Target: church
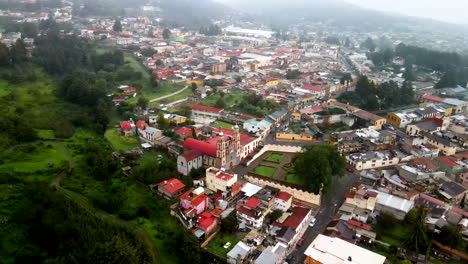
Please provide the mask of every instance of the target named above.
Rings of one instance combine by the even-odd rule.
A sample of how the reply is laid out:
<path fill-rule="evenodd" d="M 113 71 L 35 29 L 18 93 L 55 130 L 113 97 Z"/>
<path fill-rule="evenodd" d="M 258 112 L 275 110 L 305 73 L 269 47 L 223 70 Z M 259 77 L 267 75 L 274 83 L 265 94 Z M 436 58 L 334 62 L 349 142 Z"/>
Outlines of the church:
<path fill-rule="evenodd" d="M 187 175 L 191 169 L 196 169 L 202 167 L 211 167 L 231 169 L 237 165 L 259 146 L 260 138 L 241 133 L 238 126 L 234 126 L 232 130 L 219 128 L 213 130 L 213 134 L 211 138 L 204 140 L 205 141 L 191 138 L 187 138 L 184 142 L 183 147 L 185 152 L 179 155 L 177 162 L 178 167 L 178 171 L 180 174 Z"/>

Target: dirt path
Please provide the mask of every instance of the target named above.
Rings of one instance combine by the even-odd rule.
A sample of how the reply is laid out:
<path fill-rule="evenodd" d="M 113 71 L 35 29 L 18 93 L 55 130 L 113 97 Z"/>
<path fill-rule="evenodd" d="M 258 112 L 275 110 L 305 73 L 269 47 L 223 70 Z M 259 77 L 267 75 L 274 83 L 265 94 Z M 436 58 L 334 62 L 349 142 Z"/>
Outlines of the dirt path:
<path fill-rule="evenodd" d="M 190 87 L 186 86 L 184 88 L 177 91 L 173 93 L 163 96 L 156 98 L 150 100 L 149 102 L 156 102 L 164 99 L 178 94 L 184 91 Z"/>
<path fill-rule="evenodd" d="M 65 168 L 64 170 L 57 174 L 57 175 L 52 181 L 50 186 L 57 187 L 55 188 L 60 187 L 60 183 L 66 175 L 72 171 L 75 166 L 75 162 L 72 157 L 71 155 L 62 143 L 50 141 L 44 141 L 44 143 L 48 144 L 52 144 L 60 148 L 63 152 L 68 160 L 69 164 L 68 163 L 68 168 Z"/>

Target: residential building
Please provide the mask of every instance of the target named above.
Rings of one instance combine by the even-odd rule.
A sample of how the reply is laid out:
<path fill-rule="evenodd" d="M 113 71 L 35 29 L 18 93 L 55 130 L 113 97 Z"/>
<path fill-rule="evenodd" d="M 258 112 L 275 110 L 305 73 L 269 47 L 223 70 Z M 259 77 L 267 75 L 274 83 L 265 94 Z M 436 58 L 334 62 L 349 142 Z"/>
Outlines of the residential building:
<path fill-rule="evenodd" d="M 354 112 L 353 115 L 354 116 L 358 119 L 357 123 L 364 127 L 376 129 L 374 130 L 380 130 L 385 123 L 386 123 L 386 119 L 384 118 L 371 113 L 363 110 L 359 110 L 361 111 Z"/>
<path fill-rule="evenodd" d="M 292 195 L 286 192 L 280 191 L 277 197 L 275 197 L 273 205 L 273 209 L 277 209 L 283 211 L 283 212 L 288 211 L 292 204 L 293 197 Z"/>
<path fill-rule="evenodd" d="M 435 118 L 430 118 L 432 119 L 429 119 L 414 123 L 407 125 L 406 129 L 406 133 L 413 136 L 419 135 L 423 132 L 433 133 L 437 132 L 441 130 L 443 126 L 444 120 Z"/>
<path fill-rule="evenodd" d="M 396 128 L 405 128 L 408 124 L 428 118 L 437 117 L 441 117 L 445 115 L 445 109 L 438 107 L 429 106 L 424 108 L 416 108 L 404 110 L 396 112 L 388 113 L 387 115 L 387 119 L 386 123 L 390 124 Z"/>
<path fill-rule="evenodd" d="M 209 198 L 203 192 L 203 187 L 202 189 L 201 187 L 194 190 L 189 190 L 180 196 L 180 206 L 184 209 L 183 213 L 188 217 L 192 217 L 196 215 L 200 215 L 202 213 L 208 208 L 209 204 Z"/>
<path fill-rule="evenodd" d="M 408 212 L 414 207 L 414 201 L 405 199 L 386 193 L 382 192 L 378 192 L 375 210 L 379 213 L 387 213 L 393 215 L 396 219 L 403 220 Z"/>
<path fill-rule="evenodd" d="M 197 128 L 193 128 L 193 129 L 189 127 L 182 127 L 175 130 L 175 132 L 179 137 L 180 139 L 184 140 L 189 137 L 193 137 L 193 133 L 195 133 L 196 138 L 197 137 L 201 134 L 201 130 Z"/>
<path fill-rule="evenodd" d="M 158 191 L 164 195 L 168 196 L 166 197 L 174 198 L 182 194 L 185 187 L 185 185 L 179 180 L 175 178 L 171 178 L 173 179 L 166 180 L 161 182 L 157 184 L 158 188 Z"/>
<path fill-rule="evenodd" d="M 210 213 L 208 212 L 203 212 L 198 218 L 197 223 L 197 227 L 201 230 L 206 234 L 210 234 L 216 227 L 218 222 L 218 219 Z"/>
<path fill-rule="evenodd" d="M 278 264 L 282 263 L 282 257 L 286 251 L 288 247 L 284 244 L 280 242 L 278 242 L 274 247 L 270 246 L 263 250 L 259 257 L 255 260 L 254 264 Z"/>
<path fill-rule="evenodd" d="M 378 194 L 377 192 L 363 189 L 356 190 L 358 191 L 353 190 L 347 193 L 345 197 L 347 197 L 345 201 L 338 211 L 338 212 L 342 214 L 349 215 L 350 217 L 359 221 L 366 222 L 371 214 L 374 212 L 377 198 Z"/>
<path fill-rule="evenodd" d="M 386 258 L 383 256 L 348 242 L 339 238 L 334 238 L 319 234 L 306 250 L 304 254 L 306 255 L 305 264 L 331 263 L 336 264 L 346 264 L 350 263 L 369 264 L 381 264 L 385 263 Z"/>
<path fill-rule="evenodd" d="M 216 191 L 220 191 L 224 192 L 229 190 L 233 184 L 237 183 L 237 174 L 231 174 L 224 171 L 225 170 L 218 169 L 214 167 L 209 167 L 211 168 L 206 169 L 206 186 L 211 190 Z"/>
<path fill-rule="evenodd" d="M 163 131 L 156 128 L 150 126 L 146 123 L 143 121 L 139 120 L 136 124 L 137 133 L 141 141 L 155 146 L 157 139 L 163 136 Z"/>
<path fill-rule="evenodd" d="M 437 148 L 441 151 L 443 155 L 448 156 L 454 155 L 455 154 L 457 149 L 456 145 L 449 140 L 443 137 L 438 135 L 425 132 L 421 133 L 421 134 L 427 142 L 429 144 Z"/>
<path fill-rule="evenodd" d="M 253 252 L 254 248 L 248 245 L 241 241 L 239 241 L 234 247 L 232 250 L 227 253 L 227 263 L 230 264 L 235 264 L 242 263 L 242 261 L 246 259 L 251 252 Z"/>
<path fill-rule="evenodd" d="M 120 122 L 120 127 L 123 135 L 127 137 L 129 137 L 134 136 L 135 130 L 134 128 L 135 126 L 132 120 L 128 121 L 126 121 Z"/>
<path fill-rule="evenodd" d="M 389 151 L 370 151 L 363 153 L 355 153 L 345 156 L 349 164 L 356 170 L 364 170 L 377 168 L 397 165 L 400 159 Z"/>
<path fill-rule="evenodd" d="M 183 116 L 175 114 L 165 114 L 164 117 L 165 119 L 170 120 L 168 121 L 177 125 L 179 125 L 185 123 L 187 120 L 187 118 Z"/>

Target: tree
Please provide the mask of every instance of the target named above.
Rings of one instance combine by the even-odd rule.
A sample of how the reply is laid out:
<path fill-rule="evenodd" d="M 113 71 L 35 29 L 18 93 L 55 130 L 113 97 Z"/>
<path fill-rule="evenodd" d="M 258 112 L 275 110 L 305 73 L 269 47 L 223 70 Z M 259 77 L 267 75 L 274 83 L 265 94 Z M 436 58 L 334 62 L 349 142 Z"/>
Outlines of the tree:
<path fill-rule="evenodd" d="M 169 126 L 169 121 L 165 118 L 164 117 L 163 112 L 159 112 L 158 114 L 157 123 L 159 129 L 164 130 L 168 128 Z"/>
<path fill-rule="evenodd" d="M 274 210 L 269 214 L 269 218 L 271 222 L 272 223 L 278 219 L 282 216 L 284 212 L 278 209 L 275 210 Z"/>
<path fill-rule="evenodd" d="M 188 118 L 190 118 L 192 113 L 192 109 L 188 106 L 186 105 L 182 105 L 184 106 L 181 106 L 178 112 L 178 114 L 184 116 Z"/>
<path fill-rule="evenodd" d="M 9 65 L 11 60 L 10 51 L 6 45 L 2 43 L 0 43 L 0 66 L 5 66 Z"/>
<path fill-rule="evenodd" d="M 446 246 L 456 249 L 459 248 L 462 243 L 463 239 L 461 231 L 462 231 L 460 227 L 456 225 L 450 224 L 443 227 L 442 227 L 441 231 L 436 237 L 437 241 L 441 243 Z"/>
<path fill-rule="evenodd" d="M 191 130 L 192 138 L 197 139 L 197 136 L 196 131 L 194 127 L 191 127 Z"/>
<path fill-rule="evenodd" d="M 413 71 L 413 67 L 412 64 L 408 64 L 405 66 L 405 70 L 402 77 L 406 80 L 404 81 L 409 81 L 411 82 L 416 80 L 416 79 L 415 75 Z"/>
<path fill-rule="evenodd" d="M 221 220 L 221 229 L 228 233 L 233 233 L 237 231 L 238 221 L 237 223 L 237 218 L 235 213 L 231 213 L 229 216 Z"/>
<path fill-rule="evenodd" d="M 193 82 L 191 84 L 191 89 L 193 93 L 196 93 L 197 88 L 197 84 Z"/>
<path fill-rule="evenodd" d="M 118 32 L 122 32 L 122 28 L 121 21 L 118 19 L 116 19 L 113 26 L 113 31 Z"/>
<path fill-rule="evenodd" d="M 298 79 L 302 73 L 298 70 L 288 70 L 286 74 L 286 78 L 289 80 L 294 79 Z"/>
<path fill-rule="evenodd" d="M 347 47 L 351 47 L 351 42 L 348 36 L 345 40 L 344 46 Z"/>
<path fill-rule="evenodd" d="M 414 98 L 414 93 L 413 86 L 411 81 L 404 81 L 401 88 L 401 94 L 400 99 L 401 97 L 401 102 L 403 105 L 407 105 L 412 103 Z"/>
<path fill-rule="evenodd" d="M 226 106 L 225 102 L 221 96 L 216 102 L 215 105 L 215 107 L 220 108 L 225 108 Z"/>
<path fill-rule="evenodd" d="M 302 183 L 307 190 L 319 195 L 321 191 L 327 192 L 331 186 L 334 176 L 343 176 L 345 173 L 346 162 L 345 158 L 341 156 L 338 150 L 334 146 L 326 144 L 320 145 L 306 145 L 301 152 L 295 154 L 291 164 L 291 170 Z"/>
<path fill-rule="evenodd" d="M 141 107 L 142 109 L 146 109 L 148 105 L 149 101 L 148 99 L 142 96 L 141 95 L 138 99 L 137 104 L 137 106 Z"/>
<path fill-rule="evenodd" d="M 345 85 L 345 83 L 348 88 L 351 81 L 352 83 L 352 77 L 351 73 L 345 73 L 340 79 L 340 83 L 341 85 Z"/>
<path fill-rule="evenodd" d="M 414 250 L 418 254 L 425 254 L 426 250 L 429 245 L 429 239 L 427 235 L 427 229 L 425 225 L 425 217 L 426 215 L 424 207 L 418 207 L 420 208 L 413 209 L 406 215 L 405 220 L 407 222 L 412 226 L 412 231 L 409 235 L 405 242 L 405 244 L 409 249 Z"/>
<path fill-rule="evenodd" d="M 27 50 L 25 45 L 22 39 L 18 39 L 12 46 L 10 51 L 11 61 L 15 64 L 20 63 L 25 61 L 27 57 Z"/>
<path fill-rule="evenodd" d="M 164 39 L 166 40 L 170 38 L 171 38 L 172 33 L 171 32 L 168 28 L 166 28 L 164 29 L 162 34 Z"/>
<path fill-rule="evenodd" d="M 374 52 L 376 48 L 376 45 L 373 39 L 369 37 L 361 44 L 361 48 L 363 48 L 367 49 L 371 52 Z"/>
<path fill-rule="evenodd" d="M 148 57 L 152 57 L 153 55 L 153 54 L 157 53 L 157 51 L 150 48 L 145 48 L 147 49 L 143 49 L 139 52 L 143 55 L 141 56 Z"/>
<path fill-rule="evenodd" d="M 433 88 L 438 89 L 450 87 L 456 87 L 458 84 L 458 76 L 457 72 L 453 69 L 451 69 L 445 73 L 440 80 L 436 84 Z"/>

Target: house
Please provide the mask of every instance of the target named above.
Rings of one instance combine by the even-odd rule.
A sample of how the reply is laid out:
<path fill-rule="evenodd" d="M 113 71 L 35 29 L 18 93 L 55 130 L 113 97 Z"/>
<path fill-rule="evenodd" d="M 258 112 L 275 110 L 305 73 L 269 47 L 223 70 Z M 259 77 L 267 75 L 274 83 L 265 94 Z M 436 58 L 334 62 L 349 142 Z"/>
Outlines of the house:
<path fill-rule="evenodd" d="M 458 160 L 456 157 L 450 156 L 452 157 L 438 157 L 434 158 L 434 162 L 439 165 L 440 169 L 446 172 L 446 175 L 449 177 L 454 174 L 457 175 L 461 173 L 463 168 L 462 164 L 458 164 Z"/>
<path fill-rule="evenodd" d="M 231 174 L 224 171 L 225 170 L 218 169 L 214 167 L 211 167 L 206 170 L 206 185 L 208 189 L 215 191 L 220 191 L 224 192 L 230 190 L 233 184 L 237 183 L 237 174 Z"/>
<path fill-rule="evenodd" d="M 364 170 L 377 168 L 397 165 L 399 161 L 399 158 L 395 156 L 392 152 L 388 151 L 371 151 L 363 153 L 356 153 L 350 154 L 345 156 L 347 160 L 349 165 L 353 167 L 356 170 Z"/>
<path fill-rule="evenodd" d="M 191 129 L 193 128 L 187 127 L 182 127 L 175 130 L 175 132 L 179 137 L 180 139 L 184 140 L 189 137 L 193 137 L 193 134 L 194 132 L 197 137 L 201 134 L 201 130 L 197 128 Z"/>
<path fill-rule="evenodd" d="M 461 203 L 463 201 L 464 197 L 468 192 L 468 189 L 461 185 L 449 179 L 445 178 L 441 178 L 439 181 L 441 185 L 439 189 L 437 191 L 442 197 L 457 205 Z"/>
<path fill-rule="evenodd" d="M 201 151 L 197 150 L 192 150 L 185 152 L 178 156 L 177 159 L 177 163 L 178 173 L 184 175 L 188 175 L 191 171 L 193 169 L 198 169 L 202 167 L 203 165 L 203 154 Z"/>
<path fill-rule="evenodd" d="M 359 110 L 361 111 L 353 112 L 353 116 L 357 118 L 357 122 L 358 124 L 362 124 L 363 127 L 371 127 L 376 130 L 380 130 L 385 123 L 386 123 L 386 119 L 384 118 L 371 113 L 363 110 Z"/>
<path fill-rule="evenodd" d="M 268 133 L 270 130 L 273 124 L 273 122 L 267 119 L 262 119 L 264 120 L 259 121 L 256 119 L 252 118 L 245 121 L 244 120 L 243 127 L 247 132 L 252 133 L 256 133 L 261 132 Z"/>
<path fill-rule="evenodd" d="M 445 109 L 438 107 L 428 106 L 430 107 L 408 109 L 396 112 L 388 113 L 386 123 L 391 125 L 396 128 L 405 128 L 408 124 L 428 118 L 437 117 L 441 117 L 445 115 Z"/>
<path fill-rule="evenodd" d="M 218 221 L 218 219 L 210 213 L 208 212 L 203 212 L 198 218 L 197 223 L 197 227 L 202 230 L 205 234 L 209 234 L 216 228 Z"/>
<path fill-rule="evenodd" d="M 277 197 L 275 197 L 273 204 L 273 209 L 277 209 L 282 211 L 285 212 L 290 208 L 292 204 L 293 196 L 290 194 L 286 192 L 280 191 Z"/>
<path fill-rule="evenodd" d="M 356 231 L 353 229 L 348 225 L 347 225 L 346 221 L 338 219 L 339 220 L 334 220 L 329 223 L 326 228 L 323 234 L 330 237 L 336 237 L 351 243 L 355 244 L 356 236 Z"/>
<path fill-rule="evenodd" d="M 209 106 L 197 104 L 188 104 L 188 105 L 192 110 L 192 116 L 198 117 L 202 117 L 215 119 L 219 119 L 221 115 L 222 112 L 224 112 L 224 109 Z"/>
<path fill-rule="evenodd" d="M 192 217 L 196 215 L 200 215 L 202 213 L 208 208 L 209 204 L 209 197 L 207 196 L 203 193 L 203 187 L 202 189 L 201 187 L 194 190 L 189 190 L 180 196 L 180 205 L 182 209 L 184 209 L 183 213 L 188 217 Z"/>
<path fill-rule="evenodd" d="M 273 200 L 274 196 L 278 193 L 278 190 L 272 188 L 266 187 L 261 189 L 251 196 L 249 197 L 247 196 L 245 200 L 240 201 L 237 206 L 237 216 L 238 222 L 252 227 L 258 229 L 262 227 L 265 217 L 271 210 L 273 205 Z"/>
<path fill-rule="evenodd" d="M 241 241 L 239 241 L 234 247 L 232 250 L 227 253 L 227 263 L 230 264 L 238 264 L 240 260 L 240 262 L 241 262 L 247 258 L 252 251 L 253 253 L 254 248 L 248 245 Z"/>
<path fill-rule="evenodd" d="M 449 140 L 443 137 L 438 135 L 425 132 L 421 133 L 421 134 L 427 142 L 429 144 L 439 149 L 442 153 L 443 154 L 447 156 L 450 156 L 455 154 L 457 149 L 457 146 Z"/>
<path fill-rule="evenodd" d="M 181 195 L 185 187 L 185 186 L 182 182 L 175 178 L 171 178 L 173 179 L 166 180 L 161 182 L 157 184 L 159 192 L 168 197 L 173 198 L 178 196 Z"/>
<path fill-rule="evenodd" d="M 429 119 L 414 123 L 407 125 L 406 129 L 406 133 L 413 136 L 422 134 L 421 133 L 421 132 L 425 132 L 432 133 L 437 132 L 441 130 L 443 126 L 444 120 L 440 119 L 433 118 Z"/>
<path fill-rule="evenodd" d="M 326 96 L 325 95 L 326 92 L 325 89 L 314 86 L 304 85 L 301 88 L 308 91 L 315 96 L 320 97 Z"/>
<path fill-rule="evenodd" d="M 135 125 L 134 125 L 133 121 L 122 121 L 124 122 L 120 122 L 120 127 L 123 135 L 127 137 L 135 136 L 134 135 L 134 129 Z"/>
<path fill-rule="evenodd" d="M 367 264 L 381 264 L 385 263 L 386 258 L 383 256 L 348 242 L 339 238 L 334 238 L 319 234 L 315 239 L 308 247 L 304 253 L 306 255 L 305 264 L 331 263 L 338 264 L 348 264 L 352 263 Z"/>
<path fill-rule="evenodd" d="M 164 117 L 165 119 L 170 120 L 168 121 L 177 125 L 179 125 L 185 123 L 187 120 L 187 118 L 183 116 L 175 114 L 165 114 Z"/>
<path fill-rule="evenodd" d="M 254 264 L 278 264 L 282 263 L 281 260 L 281 256 L 285 253 L 287 249 L 286 245 L 280 242 L 278 242 L 274 247 L 270 246 L 263 250 L 259 257 L 255 260 Z"/>
<path fill-rule="evenodd" d="M 293 239 L 294 239 L 296 235 L 296 231 L 292 228 L 288 226 L 283 226 L 278 229 L 274 230 L 274 234 L 276 241 L 281 242 L 289 246 L 295 243 Z"/>
<path fill-rule="evenodd" d="M 361 189 L 357 191 L 353 190 L 345 194 L 346 199 L 345 201 L 338 211 L 340 213 L 345 215 L 349 215 L 350 217 L 363 222 L 367 222 L 370 215 L 374 212 L 376 204 L 378 193 L 370 190 Z"/>
<path fill-rule="evenodd" d="M 414 207 L 414 201 L 405 199 L 386 193 L 378 191 L 378 193 L 375 210 L 379 213 L 387 213 L 393 215 L 396 219 L 403 220 L 408 212 Z"/>
<path fill-rule="evenodd" d="M 296 232 L 291 240 L 292 244 L 296 243 L 299 238 L 299 236 L 302 232 L 308 228 L 310 221 L 312 212 L 311 208 L 302 206 L 296 206 L 292 208 L 291 212 L 287 218 L 283 220 L 282 218 L 279 219 L 272 224 L 272 226 L 277 227 L 289 227 Z"/>
<path fill-rule="evenodd" d="M 163 131 L 156 128 L 150 126 L 146 123 L 140 120 L 136 122 L 137 133 L 141 141 L 153 145 L 157 144 L 157 139 L 163 136 Z"/>

